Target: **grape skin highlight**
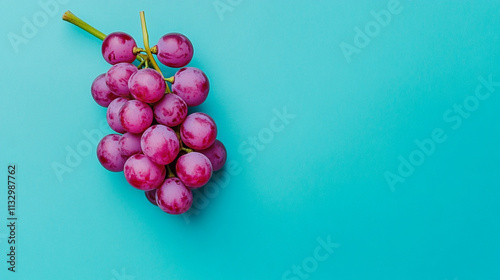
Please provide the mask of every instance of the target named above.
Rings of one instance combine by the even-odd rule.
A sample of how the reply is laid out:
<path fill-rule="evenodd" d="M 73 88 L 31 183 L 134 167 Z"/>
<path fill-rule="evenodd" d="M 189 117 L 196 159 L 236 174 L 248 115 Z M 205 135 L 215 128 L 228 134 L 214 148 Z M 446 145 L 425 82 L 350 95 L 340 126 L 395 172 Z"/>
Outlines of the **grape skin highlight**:
<path fill-rule="evenodd" d="M 110 134 L 102 138 L 97 147 L 97 156 L 99 161 L 103 167 L 110 171 L 115 172 L 123 171 L 125 162 L 127 159 L 127 157 L 122 155 L 119 150 L 119 141 L 121 136 L 117 134 Z"/>
<path fill-rule="evenodd" d="M 197 68 L 191 67 L 187 67 L 179 70 L 174 76 L 174 82 L 172 85 L 172 92 L 176 94 L 182 98 L 186 103 L 189 107 L 197 106 L 203 103 L 206 99 L 208 95 L 210 86 L 209 81 L 207 77 L 202 71 Z"/>
<path fill-rule="evenodd" d="M 126 62 L 131 63 L 136 59 L 136 55 L 133 52 L 133 50 L 137 45 L 134 39 L 129 35 L 123 32 L 113 32 L 106 36 L 102 44 L 101 51 L 104 58 L 107 62 L 113 65 L 122 62 Z"/>
<path fill-rule="evenodd" d="M 193 46 L 189 39 L 185 36 L 181 34 L 177 33 L 170 33 L 161 37 L 158 42 L 157 47 L 157 57 L 160 62 L 168 67 L 177 68 L 183 67 L 187 65 L 191 60 L 193 56 L 194 52 Z"/>
<path fill-rule="evenodd" d="M 159 101 L 155 104 L 153 109 L 155 118 L 158 122 L 167 126 L 173 127 L 178 125 L 182 123 L 185 119 L 187 115 L 188 111 L 188 107 L 184 100 L 175 94 L 171 93 L 166 95 Z"/>
<path fill-rule="evenodd" d="M 213 119 L 208 115 L 203 113 L 197 112 L 198 113 L 193 113 L 187 116 L 184 122 L 181 124 L 180 133 L 182 141 L 188 146 L 196 150 L 201 150 L 205 149 L 209 147 L 215 142 L 217 134 L 217 128 L 215 123 Z"/>
<path fill-rule="evenodd" d="M 91 93 L 93 98 L 96 102 L 98 104 L 103 107 L 108 107 L 111 102 L 112 101 L 118 97 L 117 95 L 113 94 L 109 88 L 106 83 L 106 79 L 105 78 L 106 74 L 100 74 L 100 75 L 96 77 L 92 84 L 91 89 Z"/>
<path fill-rule="evenodd" d="M 142 154 L 135 154 L 128 159 L 125 163 L 124 168 L 124 173 L 125 177 L 129 184 L 138 189 L 145 191 L 156 189 L 163 181 L 166 175 L 166 171 L 165 166 L 156 164 L 153 162 L 146 156 Z"/>
<path fill-rule="evenodd" d="M 138 70 L 136 66 L 130 63 L 119 63 L 114 65 L 110 68 L 106 74 L 106 83 L 111 91 L 116 95 L 121 96 L 129 96 L 128 82 L 131 75 L 137 72 Z"/>
<path fill-rule="evenodd" d="M 123 105 L 118 113 L 120 122 L 125 131 L 133 133 L 142 133 L 152 124 L 153 120 L 153 112 L 149 105 L 140 101 L 136 100 L 130 100 Z"/>
<path fill-rule="evenodd" d="M 192 191 L 183 184 L 180 179 L 174 177 L 166 179 L 160 187 L 156 191 L 156 202 L 160 209 L 167 213 L 176 215 L 181 214 L 187 211 L 192 206 L 193 198 Z"/>
<path fill-rule="evenodd" d="M 110 128 L 119 133 L 124 133 L 126 132 L 122 125 L 120 121 L 119 113 L 121 108 L 129 101 L 129 98 L 123 97 L 119 97 L 115 99 L 109 104 L 106 114 L 107 120 L 107 121 Z"/>
<path fill-rule="evenodd" d="M 166 126 L 162 125 L 153 125 L 146 130 L 143 134 L 140 142 L 141 148 L 144 154 L 149 157 L 152 161 L 158 164 L 166 165 L 174 161 L 177 156 L 179 152 L 180 146 L 179 140 L 174 130 Z"/>
<path fill-rule="evenodd" d="M 176 172 L 179 179 L 187 186 L 193 188 L 197 188 L 201 187 L 207 183 L 210 179 L 212 174 L 212 166 L 208 158 L 204 155 L 198 152 L 190 152 L 190 153 L 180 156 L 176 164 Z"/>

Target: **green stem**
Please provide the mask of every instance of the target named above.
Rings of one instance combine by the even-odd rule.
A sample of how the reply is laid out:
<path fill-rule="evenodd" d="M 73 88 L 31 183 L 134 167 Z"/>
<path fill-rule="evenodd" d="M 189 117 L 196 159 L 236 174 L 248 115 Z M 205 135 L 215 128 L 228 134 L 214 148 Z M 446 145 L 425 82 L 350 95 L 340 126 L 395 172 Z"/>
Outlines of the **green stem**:
<path fill-rule="evenodd" d="M 150 62 L 155 70 L 158 71 L 163 77 L 163 74 L 160 69 L 154 58 L 152 54 L 151 48 L 149 46 L 149 38 L 145 19 L 145 15 L 144 11 L 141 11 L 140 14 L 141 23 L 143 36 L 144 48 L 145 51 L 148 57 Z M 165 82 L 166 86 L 165 92 L 167 93 L 171 93 L 171 91 L 167 83 L 166 84 Z M 156 50 L 156 47 L 152 49 Z"/>
<path fill-rule="evenodd" d="M 144 44 L 144 48 L 150 61 L 153 66 L 153 68 L 161 74 L 163 74 L 162 73 L 157 64 L 151 52 L 151 50 L 149 46 L 149 40 L 146 23 L 144 11 L 141 11 L 140 14 L 142 30 Z"/>
<path fill-rule="evenodd" d="M 164 78 L 165 81 L 172 83 L 174 83 L 174 76 L 168 78 Z"/>
<path fill-rule="evenodd" d="M 145 65 L 146 60 L 142 60 L 138 66 L 136 67 L 139 69 L 141 69 L 143 65 Z"/>
<path fill-rule="evenodd" d="M 140 54 L 140 53 L 146 51 L 143 49 L 138 47 L 134 47 L 133 49 L 133 53 L 137 55 Z"/>
<path fill-rule="evenodd" d="M 181 150 L 183 150 L 187 152 L 188 153 L 193 152 L 193 150 L 189 148 L 183 147 L 181 147 Z"/>
<path fill-rule="evenodd" d="M 157 54 L 157 46 L 156 45 L 154 46 L 150 49 L 153 54 Z"/>
<path fill-rule="evenodd" d="M 101 40 L 104 40 L 106 36 L 107 35 L 103 33 L 87 23 L 76 16 L 68 10 L 63 14 L 62 19 L 75 25 L 86 31 Z M 146 59 L 144 58 L 148 57 L 140 53 L 138 53 L 137 56 L 137 60 L 141 62 L 141 58 Z"/>
<path fill-rule="evenodd" d="M 106 36 L 105 34 L 93 27 L 76 16 L 68 10 L 63 14 L 62 19 L 75 25 L 86 31 L 101 40 L 103 40 Z"/>
<path fill-rule="evenodd" d="M 175 175 L 171 170 L 169 165 L 166 166 L 167 168 L 168 173 L 167 177 L 170 178 L 175 177 Z"/>

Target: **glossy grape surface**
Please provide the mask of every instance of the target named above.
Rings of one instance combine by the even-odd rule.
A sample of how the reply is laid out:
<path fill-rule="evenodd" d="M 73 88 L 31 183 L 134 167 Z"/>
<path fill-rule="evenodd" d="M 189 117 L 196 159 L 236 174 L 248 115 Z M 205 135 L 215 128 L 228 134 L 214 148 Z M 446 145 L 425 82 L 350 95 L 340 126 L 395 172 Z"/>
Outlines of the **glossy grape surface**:
<path fill-rule="evenodd" d="M 163 181 L 165 177 L 166 173 L 165 166 L 157 164 L 153 162 L 146 156 L 142 154 L 135 154 L 128 159 L 125 163 L 124 168 L 124 173 L 125 177 L 129 184 L 138 189 L 146 191 L 152 190 L 158 187 Z"/>
<path fill-rule="evenodd" d="M 121 136 L 117 134 L 110 134 L 101 139 L 97 147 L 97 156 L 99 161 L 103 167 L 110 171 L 117 172 L 122 171 L 127 157 L 122 155 L 119 150 L 119 141 Z"/>
<path fill-rule="evenodd" d="M 181 34 L 177 33 L 170 33 L 165 35 L 160 38 L 157 44 L 157 57 L 160 62 L 165 65 L 170 67 L 177 68 L 183 67 L 187 65 L 191 60 L 193 56 L 194 52 L 193 46 L 189 39 L 185 36 Z"/>
<path fill-rule="evenodd" d="M 134 39 L 129 35 L 123 32 L 114 32 L 107 35 L 103 41 L 101 51 L 104 58 L 107 62 L 114 65 L 121 62 L 125 62 L 132 63 L 136 59 L 136 55 L 134 55 L 133 50 L 137 45 Z"/>
<path fill-rule="evenodd" d="M 201 150 L 205 149 L 209 147 L 215 142 L 217 134 L 217 129 L 216 125 L 214 121 L 211 117 L 206 114 L 197 112 L 198 113 L 193 113 L 187 116 L 184 122 L 181 124 L 180 133 L 182 141 L 188 146 L 196 150 Z"/>
<path fill-rule="evenodd" d="M 128 82 L 131 75 L 137 72 L 138 70 L 136 66 L 130 63 L 119 63 L 114 65 L 110 68 L 106 74 L 106 83 L 111 91 L 116 95 L 121 96 L 129 96 Z"/>
<path fill-rule="evenodd" d="M 197 188 L 201 187 L 207 183 L 210 179 L 212 174 L 212 166 L 208 158 L 204 155 L 200 153 L 196 152 L 190 152 L 190 153 L 183 155 L 177 160 L 176 167 L 176 172 L 178 177 L 185 185 L 193 188 Z"/>
<path fill-rule="evenodd" d="M 162 165 L 166 165 L 172 162 L 177 156 L 179 152 L 180 146 L 179 140 L 174 130 L 166 126 L 162 125 L 153 125 L 146 130 L 142 135 L 140 143 L 143 153 L 147 156 L 154 162 Z"/>
<path fill-rule="evenodd" d="M 146 68 L 147 69 L 142 69 L 133 74 L 128 81 L 128 88 L 132 96 L 136 99 L 143 102 L 148 103 L 152 103 L 156 102 L 162 98 L 165 93 L 166 85 L 162 75 L 154 69 Z"/>
<path fill-rule="evenodd" d="M 197 106 L 204 102 L 208 95 L 210 86 L 209 81 L 207 77 L 202 71 L 197 68 L 191 67 L 187 67 L 179 70 L 174 76 L 174 82 L 172 85 L 172 92 L 178 95 L 185 101 L 188 106 Z"/>
<path fill-rule="evenodd" d="M 160 123 L 171 127 L 176 126 L 182 123 L 185 119 L 187 115 L 188 111 L 187 105 L 184 100 L 175 94 L 171 93 L 166 95 L 159 101 L 155 104 L 153 110 L 155 119 Z"/>
<path fill-rule="evenodd" d="M 136 100 L 130 100 L 125 103 L 120 110 L 118 114 L 120 122 L 124 130 L 128 132 L 135 133 L 142 133 L 152 124 L 153 120 L 153 112 L 150 106 L 143 102 Z"/>
<path fill-rule="evenodd" d="M 108 107 L 111 102 L 112 101 L 118 97 L 117 95 L 113 94 L 109 88 L 106 83 L 106 77 L 105 79 L 106 74 L 102 74 L 98 76 L 97 76 L 93 82 L 91 88 L 91 93 L 93 98 L 96 102 L 98 104 L 103 107 Z"/>

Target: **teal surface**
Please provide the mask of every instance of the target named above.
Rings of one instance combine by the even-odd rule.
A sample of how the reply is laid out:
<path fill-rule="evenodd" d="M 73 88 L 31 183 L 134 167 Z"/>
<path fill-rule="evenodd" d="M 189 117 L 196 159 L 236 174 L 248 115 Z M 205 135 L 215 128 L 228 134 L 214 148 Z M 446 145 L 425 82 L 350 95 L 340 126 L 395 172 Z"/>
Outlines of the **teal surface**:
<path fill-rule="evenodd" d="M 43 0 L 39 1 L 0 1 L 0 44 L 2 59 L 0 90 L 0 174 L 3 178 L 0 191 L 0 279 L 103 279 L 110 280 L 191 279 L 431 279 L 439 280 L 500 279 L 500 1 L 412 1 L 408 0 L 304 1 L 195 0 L 179 1 L 107 1 Z M 110 173 L 100 166 L 94 151 L 99 136 L 112 132 L 103 124 L 105 110 L 93 101 L 89 89 L 94 78 L 110 67 L 101 57 L 99 40 L 60 19 L 63 12 L 69 10 L 104 32 L 123 31 L 131 34 L 142 47 L 139 11 L 145 10 L 152 46 L 163 34 L 174 31 L 188 35 L 196 51 L 191 65 L 204 70 L 212 82 L 208 101 L 195 109 L 212 115 L 219 128 L 218 138 L 225 144 L 229 154 L 227 168 L 216 174 L 210 185 L 197 192 L 193 209 L 184 216 L 169 216 L 149 203 L 142 192 L 127 185 L 122 173 Z M 16 164 L 16 273 L 9 271 L 10 233 L 7 208 L 8 164 Z M 164 68 L 167 76 L 176 70 Z"/>

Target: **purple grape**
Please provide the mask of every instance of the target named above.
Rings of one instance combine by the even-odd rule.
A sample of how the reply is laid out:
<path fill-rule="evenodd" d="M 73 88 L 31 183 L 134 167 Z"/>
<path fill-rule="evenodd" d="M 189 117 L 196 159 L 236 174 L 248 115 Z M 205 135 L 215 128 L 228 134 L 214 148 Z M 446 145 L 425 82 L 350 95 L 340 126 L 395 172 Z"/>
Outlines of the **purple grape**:
<path fill-rule="evenodd" d="M 91 93 L 93 98 L 96 102 L 98 104 L 103 107 L 108 107 L 108 106 L 111 102 L 112 101 L 118 97 L 118 96 L 114 95 L 109 88 L 106 83 L 105 78 L 105 74 L 100 74 L 102 75 L 97 76 L 93 82 L 91 88 Z"/>
<path fill-rule="evenodd" d="M 209 159 L 204 155 L 198 152 L 190 152 L 190 153 L 180 156 L 176 164 L 176 171 L 177 175 L 185 185 L 194 188 L 198 188 L 206 184 L 210 180 L 212 173 L 212 166 Z"/>
<path fill-rule="evenodd" d="M 185 120 L 181 125 L 180 129 L 180 133 L 182 141 L 188 146 L 196 150 L 201 150 L 206 149 L 212 145 L 215 142 L 217 134 L 217 128 L 214 121 L 211 117 L 206 114 L 197 112 L 198 113 L 193 113 L 187 116 Z"/>
<path fill-rule="evenodd" d="M 165 93 L 166 85 L 163 77 L 160 73 L 153 69 L 145 68 L 138 71 L 131 76 L 128 82 L 128 87 L 130 92 L 134 98 L 140 101 L 147 103 L 152 103 L 156 102 L 162 98 Z"/>
<path fill-rule="evenodd" d="M 119 97 L 115 99 L 109 104 L 106 114 L 108 124 L 110 128 L 119 133 L 125 133 L 126 131 L 121 124 L 119 114 L 120 110 L 129 100 L 129 98 L 123 97 Z"/>
<path fill-rule="evenodd" d="M 156 189 L 152 189 L 154 190 L 146 191 L 145 190 L 145 195 L 149 202 L 151 202 L 153 205 L 158 206 L 156 200 Z"/>
<path fill-rule="evenodd" d="M 191 60 L 194 52 L 193 47 L 189 39 L 185 36 L 181 34 L 177 33 L 169 33 L 160 38 L 157 45 L 157 57 L 160 62 L 165 65 L 170 67 L 177 68 L 183 67 L 187 65 Z"/>
<path fill-rule="evenodd" d="M 164 212 L 175 215 L 184 213 L 184 212 L 188 211 L 192 204 L 193 198 L 192 191 L 183 184 L 180 179 L 174 177 L 172 178 L 167 178 L 163 183 L 156 191 L 156 203 Z"/>
<path fill-rule="evenodd" d="M 121 62 L 126 62 L 131 63 L 136 59 L 136 55 L 133 52 L 133 48 L 137 46 L 135 40 L 129 35 L 125 33 L 121 32 L 113 32 L 106 36 L 102 44 L 102 54 L 105 60 L 109 63 L 114 65 Z"/>
<path fill-rule="evenodd" d="M 110 171 L 117 172 L 124 170 L 124 165 L 127 158 L 120 153 L 119 148 L 119 141 L 121 136 L 117 134 L 110 134 L 102 138 L 97 147 L 97 156 L 99 161 L 103 167 Z"/>
<path fill-rule="evenodd" d="M 197 151 L 205 155 L 210 161 L 212 165 L 213 169 L 213 171 L 217 171 L 221 169 L 225 163 L 226 161 L 227 156 L 227 152 L 225 147 L 221 141 L 217 140 L 215 140 L 215 142 L 208 148 L 203 150 Z"/>
<path fill-rule="evenodd" d="M 135 134 L 128 132 L 124 134 L 123 134 L 119 142 L 119 149 L 122 155 L 129 157 L 135 154 L 140 153 L 142 152 L 140 143 L 141 135 L 142 134 Z"/>
<path fill-rule="evenodd" d="M 200 70 L 196 68 L 192 67 L 187 67 L 179 70 L 174 76 L 174 82 L 172 85 L 172 92 L 178 95 L 185 101 L 188 106 L 197 106 L 204 102 L 208 96 L 209 88 L 209 81 L 206 75 Z"/>
<path fill-rule="evenodd" d="M 175 94 L 166 94 L 160 101 L 155 104 L 153 110 L 155 119 L 160 123 L 171 127 L 176 126 L 182 123 L 185 119 L 187 115 L 188 111 L 187 105 L 184 100 Z"/>
<path fill-rule="evenodd" d="M 146 156 L 142 154 L 135 154 L 128 159 L 125 163 L 124 168 L 124 173 L 125 177 L 129 184 L 138 189 L 142 190 L 147 191 L 155 189 L 160 186 L 164 179 L 166 175 L 166 171 L 165 166 L 156 164 L 153 162 Z"/>
<path fill-rule="evenodd" d="M 118 114 L 120 122 L 124 130 L 128 132 L 135 133 L 141 133 L 147 129 L 152 123 L 153 119 L 153 112 L 151 108 L 148 104 L 142 102 L 137 100 L 130 100 L 125 103 L 120 110 Z"/>
<path fill-rule="evenodd" d="M 116 95 L 123 96 L 129 96 L 128 82 L 131 75 L 138 71 L 137 67 L 130 63 L 119 63 L 114 65 L 110 68 L 106 74 L 106 83 L 111 91 Z"/>
<path fill-rule="evenodd" d="M 149 157 L 152 161 L 158 164 L 166 165 L 172 162 L 177 156 L 179 152 L 180 146 L 179 140 L 174 130 L 166 126 L 162 125 L 153 125 L 146 130 L 143 134 L 140 142 L 141 148 L 144 154 Z"/>

